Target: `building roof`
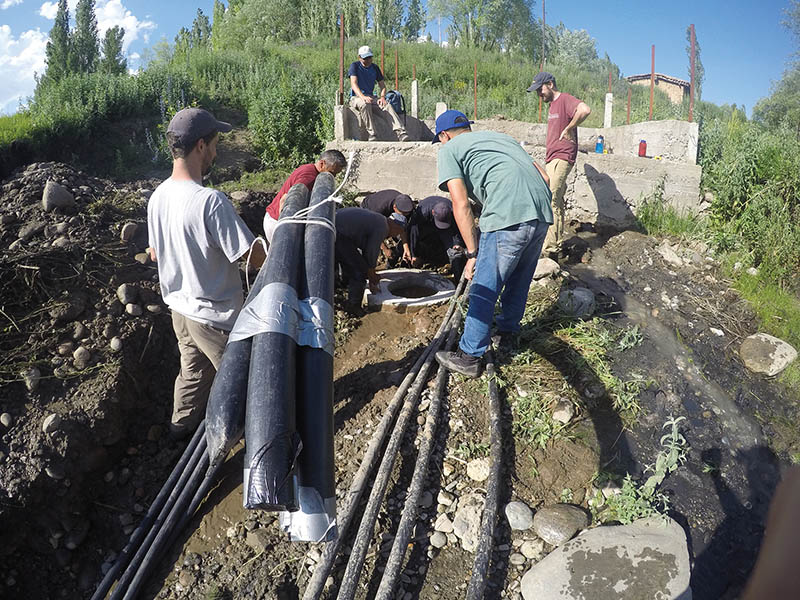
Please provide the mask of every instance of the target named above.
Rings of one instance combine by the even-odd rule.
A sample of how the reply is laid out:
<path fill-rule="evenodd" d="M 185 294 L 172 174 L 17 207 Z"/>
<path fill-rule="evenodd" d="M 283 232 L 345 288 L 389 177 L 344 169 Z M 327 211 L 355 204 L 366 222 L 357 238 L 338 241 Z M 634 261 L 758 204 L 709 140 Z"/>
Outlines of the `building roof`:
<path fill-rule="evenodd" d="M 659 73 L 654 74 L 656 80 L 659 80 L 686 88 L 690 88 L 690 83 L 684 80 Z M 624 78 L 630 82 L 633 82 L 643 80 L 649 80 L 651 76 L 651 73 L 632 75 Z"/>

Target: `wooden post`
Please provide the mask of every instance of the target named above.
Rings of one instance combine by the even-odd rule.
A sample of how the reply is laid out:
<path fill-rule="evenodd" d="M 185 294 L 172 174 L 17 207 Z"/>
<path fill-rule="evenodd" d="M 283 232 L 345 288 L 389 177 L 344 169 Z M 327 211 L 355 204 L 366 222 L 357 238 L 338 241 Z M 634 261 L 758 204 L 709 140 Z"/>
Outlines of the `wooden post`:
<path fill-rule="evenodd" d="M 631 100 L 632 91 L 631 87 L 628 88 L 627 105 L 627 117 L 626 124 L 630 124 L 630 120 Z"/>
<path fill-rule="evenodd" d="M 694 97 L 695 93 L 695 64 L 696 58 L 695 51 L 695 28 L 694 24 L 690 24 L 691 42 L 691 65 L 690 96 L 688 122 L 693 122 Z"/>
<path fill-rule="evenodd" d="M 654 90 L 655 82 L 655 45 L 652 45 L 651 50 L 651 75 L 650 96 L 649 121 L 653 119 Z"/>
<path fill-rule="evenodd" d="M 340 51 L 339 72 L 340 76 L 339 89 L 339 95 L 338 99 L 340 105 L 344 103 L 344 36 L 343 15 L 343 11 L 340 15 Z"/>
<path fill-rule="evenodd" d="M 474 119 L 476 122 L 478 118 L 477 105 L 477 63 L 476 61 L 474 64 Z"/>
<path fill-rule="evenodd" d="M 380 66 L 381 70 L 385 78 L 384 60 L 385 48 L 385 40 L 381 40 L 381 62 Z"/>
<path fill-rule="evenodd" d="M 395 52 L 395 89 L 399 91 L 399 73 L 398 50 L 396 47 Z"/>

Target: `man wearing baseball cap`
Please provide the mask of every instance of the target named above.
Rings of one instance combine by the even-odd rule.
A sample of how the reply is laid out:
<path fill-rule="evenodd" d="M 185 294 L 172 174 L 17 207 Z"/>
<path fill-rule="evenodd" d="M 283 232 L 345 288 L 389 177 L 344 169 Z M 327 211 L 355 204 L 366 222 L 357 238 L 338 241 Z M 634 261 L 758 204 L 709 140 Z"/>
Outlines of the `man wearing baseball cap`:
<path fill-rule="evenodd" d="M 464 268 L 464 276 L 471 281 L 469 307 L 457 352 L 438 351 L 436 358 L 442 366 L 470 377 L 477 377 L 483 369 L 482 358 L 490 343 L 490 333 L 496 301 L 500 298 L 501 310 L 495 321 L 502 339 L 519 331 L 530 285 L 549 225 L 553 220 L 550 191 L 545 171 L 536 164 L 516 140 L 504 134 L 490 131 L 471 131 L 470 122 L 464 114 L 455 110 L 447 110 L 437 118 L 434 143 L 441 142 L 442 146 L 438 153 L 438 187 L 449 192 L 452 201 L 454 218 L 466 246 L 468 260 Z M 470 205 L 470 198 L 481 205 L 479 248 L 474 231 L 474 218 Z"/>
<path fill-rule="evenodd" d="M 577 126 L 589 116 L 591 109 L 583 102 L 572 96 L 557 89 L 555 77 L 548 72 L 539 72 L 526 92 L 536 92 L 541 99 L 549 104 L 548 123 L 546 139 L 546 150 L 545 167 L 550 180 L 550 187 L 553 198 L 554 225 L 548 233 L 544 246 L 545 253 L 559 253 L 564 235 L 564 196 L 566 188 L 566 180 L 575 162 L 577 155 Z"/>
<path fill-rule="evenodd" d="M 413 213 L 409 221 L 408 232 L 409 241 L 414 259 L 411 265 L 418 267 L 427 264 L 438 266 L 450 263 L 452 274 L 456 281 L 460 278 L 465 262 L 463 255 L 464 243 L 460 236 L 454 219 L 452 202 L 444 196 L 433 195 L 422 199 Z"/>
<path fill-rule="evenodd" d="M 254 237 L 223 193 L 203 186 L 202 182 L 215 160 L 219 132 L 231 132 L 231 125 L 220 121 L 203 108 L 188 108 L 177 112 L 167 128 L 167 139 L 173 159 L 172 176 L 158 186 L 148 202 L 148 232 L 151 258 L 157 262 L 162 297 L 172 313 L 172 321 L 180 352 L 180 370 L 175 382 L 170 432 L 175 439 L 192 432 L 204 415 L 209 392 L 232 326 L 243 304 L 243 292 L 237 261 L 248 253 Z M 250 265 L 260 267 L 266 255 L 259 244 L 253 247 Z"/>
<path fill-rule="evenodd" d="M 414 203 L 410 196 L 392 188 L 371 193 L 365 196 L 362 202 L 361 207 L 381 214 L 387 218 L 396 213 L 408 219 L 414 209 Z M 402 259 L 410 264 L 412 260 L 412 253 L 405 230 L 400 237 L 402 248 Z M 398 251 L 395 255 L 383 241 L 381 245 L 381 250 L 385 257 L 392 263 L 396 263 L 400 257 L 399 248 L 394 247 Z"/>
<path fill-rule="evenodd" d="M 373 53 L 369 46 L 360 46 L 358 53 L 358 60 L 351 63 L 348 73 L 351 85 L 350 107 L 358 112 L 360 119 L 368 133 L 368 141 L 378 141 L 374 128 L 373 117 L 378 115 L 389 120 L 398 140 L 402 142 L 409 140 L 409 136 L 391 104 L 386 99 L 386 87 L 383 74 L 378 66 L 373 63 Z M 380 96 L 374 96 L 374 89 L 376 82 L 380 90 Z"/>

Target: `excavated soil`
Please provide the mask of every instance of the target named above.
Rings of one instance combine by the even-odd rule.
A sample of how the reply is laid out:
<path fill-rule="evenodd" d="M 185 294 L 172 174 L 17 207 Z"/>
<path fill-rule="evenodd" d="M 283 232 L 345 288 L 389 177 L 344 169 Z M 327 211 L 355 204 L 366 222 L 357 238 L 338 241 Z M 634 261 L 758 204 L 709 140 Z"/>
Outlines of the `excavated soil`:
<path fill-rule="evenodd" d="M 91 178 L 64 165 L 48 163 L 17 171 L 0 187 L 0 413 L 5 414 L 0 430 L 0 598 L 88 598 L 169 474 L 185 446 L 165 435 L 178 356 L 168 311 L 159 298 L 155 267 L 144 257 L 146 202 L 157 180 L 123 185 Z M 642 413 L 630 423 L 615 411 L 597 373 L 572 368 L 582 360 L 581 350 L 530 323 L 519 348 L 500 348 L 497 359 L 503 409 L 503 468 L 500 505 L 520 499 L 534 509 L 563 499 L 585 507 L 595 473 L 619 481 L 627 472 L 638 477 L 659 451 L 663 424 L 671 417 L 687 417 L 680 428 L 689 443 L 687 462 L 664 481 L 673 516 L 685 528 L 693 561 L 692 587 L 695 599 L 735 598 L 752 567 L 771 493 L 791 455 L 800 450 L 797 401 L 779 382 L 747 372 L 737 355 L 742 339 L 758 330 L 752 314 L 721 274 L 709 251 L 700 245 L 675 249 L 686 258 L 680 266 L 666 263 L 657 249 L 661 241 L 633 232 L 605 235 L 581 231 L 572 238 L 562 274 L 533 287 L 530 300 L 546 316 L 561 288 L 582 285 L 595 291 L 600 324 L 614 334 L 636 325 L 644 336 L 641 346 L 609 353 L 612 371 L 623 380 L 637 373 L 650 381 L 638 399 Z M 244 510 L 241 505 L 242 443 L 231 452 L 218 483 L 148 585 L 144 598 L 299 598 L 322 551 L 322 545 L 286 542 L 272 513 Z M 469 461 L 489 454 L 487 382 L 451 377 L 415 528 L 396 598 L 463 599 L 475 557 L 451 537 L 441 550 L 429 542 L 439 515 L 453 516 L 457 498 L 486 489 L 465 474 Z M 370 438 L 403 377 L 430 340 L 444 314 L 444 306 L 409 314 L 377 312 L 356 320 L 337 310 L 337 344 L 335 360 L 335 436 L 337 491 L 340 498 L 348 488 Z M 374 597 L 403 505 L 417 453 L 416 438 L 430 404 L 430 385 L 405 437 L 367 558 L 358 598 Z M 518 597 L 520 575 L 551 549 L 531 531 L 512 531 L 501 514 L 497 528 L 486 597 Z M 564 435 L 540 448 L 514 436 L 512 404 L 534 386 L 552 399 L 566 398 L 577 412 Z M 59 181 L 76 196 L 75 206 L 44 213 L 40 200 L 47 180 Z M 248 194 L 237 202 L 255 231 L 268 195 Z M 544 359 L 533 371 L 516 365 L 514 355 L 528 349 Z M 340 556 L 328 582 L 328 595 L 334 595 L 347 561 Z M 539 550 L 524 562 L 510 559 L 528 542 Z M 120 285 L 129 283 L 130 302 L 123 306 L 118 295 Z M 121 241 L 125 223 L 137 223 L 136 231 Z M 349 550 L 352 530 L 342 545 Z"/>

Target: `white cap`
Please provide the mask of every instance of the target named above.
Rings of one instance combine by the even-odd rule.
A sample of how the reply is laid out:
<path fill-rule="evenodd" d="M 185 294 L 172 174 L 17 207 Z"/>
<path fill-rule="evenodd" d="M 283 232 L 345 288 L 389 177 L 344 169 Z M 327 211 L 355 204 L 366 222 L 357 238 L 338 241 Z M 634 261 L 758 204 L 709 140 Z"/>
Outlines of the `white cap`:
<path fill-rule="evenodd" d="M 373 54 L 370 47 L 366 45 L 362 46 L 358 49 L 358 56 L 362 58 L 372 57 L 374 55 Z"/>

